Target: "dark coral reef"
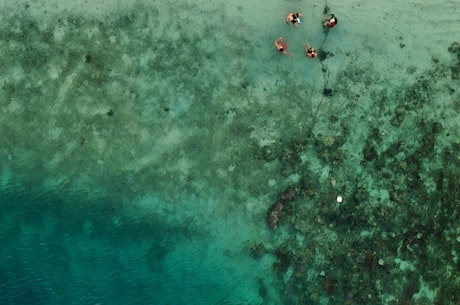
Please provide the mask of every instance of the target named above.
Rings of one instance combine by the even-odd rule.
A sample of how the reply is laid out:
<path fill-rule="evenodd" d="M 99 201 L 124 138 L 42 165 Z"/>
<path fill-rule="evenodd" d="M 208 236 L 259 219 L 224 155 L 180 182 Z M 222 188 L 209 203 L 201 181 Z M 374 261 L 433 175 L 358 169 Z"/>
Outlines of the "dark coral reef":
<path fill-rule="evenodd" d="M 268 216 L 282 206 L 282 213 L 276 213 L 276 227 L 272 224 L 274 217 L 266 219 L 274 230 L 274 247 L 264 250 L 276 258 L 273 269 L 278 275 L 278 283 L 285 304 L 363 304 L 416 305 L 420 304 L 453 305 L 460 304 L 460 265 L 458 261 L 460 250 L 460 141 L 446 125 L 453 125 L 448 113 L 455 118 L 459 96 L 455 87 L 460 48 L 458 43 L 453 43 L 447 50 L 455 55 L 450 63 L 435 61 L 433 69 L 417 77 L 417 82 L 395 88 L 394 92 L 380 91 L 378 100 L 393 100 L 383 110 L 398 136 L 388 137 L 389 132 L 377 123 L 369 126 L 367 135 L 361 142 L 359 161 L 346 163 L 354 152 L 347 145 L 353 126 L 337 128 L 342 131 L 331 136 L 309 133 L 302 139 L 298 138 L 276 150 L 282 166 L 287 173 L 302 173 L 298 182 L 290 186 L 289 204 L 282 202 L 288 191 L 276 195 L 275 204 L 270 208 Z M 330 167 L 330 173 L 354 172 L 350 165 L 357 165 L 356 176 L 350 175 L 345 182 L 343 176 L 331 174 L 325 179 L 310 169 L 308 162 L 301 162 L 301 154 L 314 155 L 324 167 Z M 451 70 L 451 90 L 443 91 L 426 75 L 445 77 Z M 452 103 L 432 116 L 437 100 L 442 95 L 451 97 Z M 345 85 L 336 92 L 346 96 Z M 336 201 L 337 194 L 343 194 L 344 202 Z M 283 239 L 279 233 L 284 230 L 290 236 Z M 287 155 L 282 153 L 287 150 L 291 152 Z M 403 133 L 410 127 L 410 133 Z"/>

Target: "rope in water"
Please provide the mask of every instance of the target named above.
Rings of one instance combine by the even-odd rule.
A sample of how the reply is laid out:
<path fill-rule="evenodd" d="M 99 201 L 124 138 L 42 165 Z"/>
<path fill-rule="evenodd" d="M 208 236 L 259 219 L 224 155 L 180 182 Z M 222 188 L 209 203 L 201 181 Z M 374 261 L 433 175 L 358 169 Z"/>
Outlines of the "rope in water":
<path fill-rule="evenodd" d="M 311 134 L 313 129 L 316 124 L 318 116 L 318 114 L 324 101 L 325 94 L 324 94 L 328 84 L 329 78 L 329 70 L 327 66 L 324 62 L 324 58 L 320 58 L 322 57 L 321 53 L 325 52 L 324 49 L 325 46 L 327 41 L 329 31 L 327 30 L 326 29 L 324 38 L 321 44 L 319 49 L 320 55 L 319 61 L 321 66 L 321 70 L 323 78 L 323 82 L 321 98 L 315 111 L 314 110 L 313 120 L 311 125 L 308 131 L 309 134 Z M 329 8 L 327 2 L 327 0 L 325 0 L 325 6 L 323 11 L 323 15 L 329 13 Z"/>

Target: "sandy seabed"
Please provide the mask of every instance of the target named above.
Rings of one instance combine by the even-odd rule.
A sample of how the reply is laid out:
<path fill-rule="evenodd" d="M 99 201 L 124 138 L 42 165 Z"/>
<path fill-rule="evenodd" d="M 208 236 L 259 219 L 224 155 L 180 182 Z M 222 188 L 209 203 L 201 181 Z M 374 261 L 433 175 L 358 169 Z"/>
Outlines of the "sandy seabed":
<path fill-rule="evenodd" d="M 347 1 L 326 3 L 340 23 L 328 33 L 321 24 L 325 2 L 273 0 L 248 2 L 200 1 L 107 1 L 85 2 L 53 1 L 3 2 L 0 17 L 0 141 L 3 243 L 1 272 L 8 277 L 1 294 L 5 304 L 35 303 L 123 304 L 336 304 L 455 304 L 459 302 L 459 173 L 459 21 L 457 17 L 460 1 L 442 1 L 434 5 L 426 1 L 385 1 Z M 267 210 L 277 201 L 283 205 L 277 230 L 266 225 Z M 304 14 L 300 28 L 284 24 L 284 16 L 294 10 Z M 284 37 L 293 56 L 283 56 L 274 50 L 273 39 Z M 302 52 L 306 41 L 318 49 L 319 57 L 311 61 Z M 343 196 L 343 204 L 336 203 L 336 196 Z M 120 287 L 129 292 L 120 298 Z"/>

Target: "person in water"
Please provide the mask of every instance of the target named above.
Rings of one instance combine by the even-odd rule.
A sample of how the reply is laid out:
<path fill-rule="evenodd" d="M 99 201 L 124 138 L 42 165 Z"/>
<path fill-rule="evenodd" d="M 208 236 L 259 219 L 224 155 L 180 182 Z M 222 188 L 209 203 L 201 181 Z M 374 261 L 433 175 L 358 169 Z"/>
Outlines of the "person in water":
<path fill-rule="evenodd" d="M 330 14 L 328 15 L 327 15 L 325 20 L 323 24 L 325 27 L 332 28 L 336 26 L 338 22 L 337 16 L 336 18 L 334 14 Z"/>
<path fill-rule="evenodd" d="M 286 22 L 289 26 L 290 23 L 294 24 L 294 26 L 298 27 L 298 26 L 301 22 L 300 17 L 304 16 L 303 15 L 299 13 L 289 13 L 286 17 Z"/>
<path fill-rule="evenodd" d="M 285 55 L 289 55 L 291 54 L 287 52 L 288 45 L 282 37 L 279 37 L 278 39 L 274 41 L 275 46 L 278 52 L 279 52 Z"/>
<path fill-rule="evenodd" d="M 315 58 L 317 56 L 317 52 L 315 48 L 311 47 L 308 43 L 305 46 L 305 53 L 308 58 Z"/>

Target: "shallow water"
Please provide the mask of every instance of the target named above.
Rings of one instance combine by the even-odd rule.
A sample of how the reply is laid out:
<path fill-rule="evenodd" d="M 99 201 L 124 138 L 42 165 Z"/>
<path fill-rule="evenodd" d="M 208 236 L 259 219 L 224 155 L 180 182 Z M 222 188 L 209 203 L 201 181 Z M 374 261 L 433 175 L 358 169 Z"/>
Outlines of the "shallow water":
<path fill-rule="evenodd" d="M 162 1 L 101 1 L 89 4 L 51 0 L 38 3 L 5 1 L 0 14 L 0 153 L 2 170 L 0 182 L 0 304 L 457 304 L 460 299 L 458 256 L 460 249 L 459 205 L 460 201 L 459 34 L 460 22 L 454 13 L 460 6 L 459 1 L 441 1 L 435 5 L 421 0 L 407 2 L 347 1 L 326 3 L 340 23 L 328 32 L 321 25 L 325 3 L 303 1 L 236 2 Z M 284 24 L 284 16 L 292 10 L 305 14 L 299 29 Z M 275 230 L 266 224 L 267 216 L 276 201 L 283 207 Z M 274 50 L 273 39 L 284 36 L 292 56 L 283 56 Z M 302 51 L 307 41 L 320 52 L 316 60 L 307 59 Z"/>

